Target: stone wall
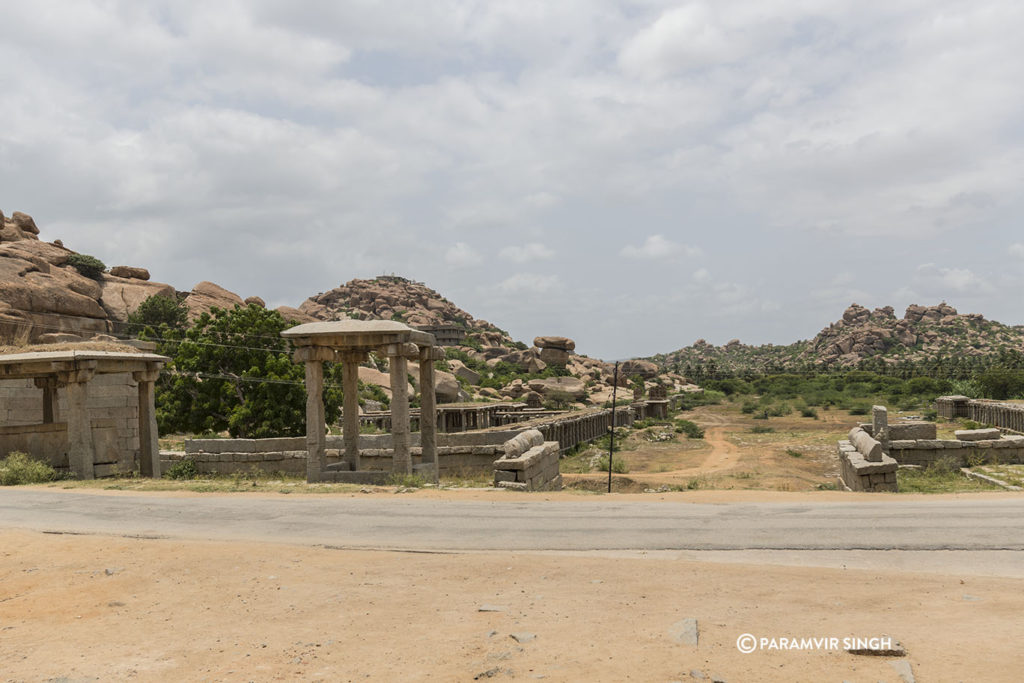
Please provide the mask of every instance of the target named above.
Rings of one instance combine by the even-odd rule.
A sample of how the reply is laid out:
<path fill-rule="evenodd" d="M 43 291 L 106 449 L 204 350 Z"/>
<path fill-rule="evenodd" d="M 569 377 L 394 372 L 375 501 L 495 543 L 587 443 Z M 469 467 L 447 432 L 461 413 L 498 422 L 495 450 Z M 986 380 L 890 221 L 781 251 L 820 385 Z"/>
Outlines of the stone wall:
<path fill-rule="evenodd" d="M 958 467 L 964 467 L 981 464 L 1001 464 L 1024 463 L 1024 436 L 1014 435 L 996 439 L 970 441 L 925 439 L 917 440 L 892 440 L 889 445 L 889 453 L 894 460 L 901 465 L 914 465 L 926 467 L 940 460 L 952 459 Z"/>
<path fill-rule="evenodd" d="M 839 441 L 838 450 L 840 462 L 840 475 L 843 486 L 852 491 L 878 492 L 882 491 L 895 492 L 897 488 L 896 472 L 898 468 L 897 460 L 881 452 L 881 444 L 863 429 L 858 426 L 851 431 L 849 440 Z"/>
<path fill-rule="evenodd" d="M 611 425 L 611 409 L 590 409 L 540 417 L 520 424 L 470 432 L 440 433 L 436 435 L 439 473 L 450 473 L 490 471 L 494 460 L 503 454 L 505 442 L 530 429 L 537 429 L 546 441 L 555 442 L 560 453 L 606 435 Z M 184 452 L 162 452 L 163 470 L 186 458 L 194 461 L 201 473 L 226 474 L 256 470 L 269 473 L 278 472 L 302 476 L 306 474 L 306 437 L 263 439 L 186 439 Z M 362 470 L 391 471 L 391 434 L 368 435 L 359 436 L 360 466 Z M 343 440 L 341 436 L 327 436 L 326 453 L 328 465 L 343 461 Z M 633 415 L 628 407 L 618 407 L 616 426 L 632 425 Z M 415 432 L 410 435 L 413 464 L 420 464 L 420 434 Z"/>
<path fill-rule="evenodd" d="M 903 422 L 888 425 L 889 431 L 889 439 L 896 440 L 937 439 L 937 425 L 932 422 Z M 859 425 L 868 433 L 873 436 L 873 424 L 868 423 Z"/>
<path fill-rule="evenodd" d="M 558 490 L 562 489 L 562 480 L 559 470 L 559 443 L 552 441 L 546 441 L 539 430 L 528 430 L 505 442 L 503 457 L 493 462 L 495 486 L 525 491 Z"/>
<path fill-rule="evenodd" d="M 97 374 L 89 383 L 88 411 L 92 427 L 95 446 L 94 476 L 105 476 L 118 472 L 131 472 L 138 468 L 139 439 L 138 426 L 138 385 L 129 373 Z M 0 380 L 0 451 L 0 458 L 12 451 L 20 450 L 49 463 L 59 470 L 67 469 L 67 428 L 61 417 L 67 416 L 67 398 L 65 388 L 57 389 L 58 405 L 54 423 L 43 424 L 43 391 L 30 380 Z"/>

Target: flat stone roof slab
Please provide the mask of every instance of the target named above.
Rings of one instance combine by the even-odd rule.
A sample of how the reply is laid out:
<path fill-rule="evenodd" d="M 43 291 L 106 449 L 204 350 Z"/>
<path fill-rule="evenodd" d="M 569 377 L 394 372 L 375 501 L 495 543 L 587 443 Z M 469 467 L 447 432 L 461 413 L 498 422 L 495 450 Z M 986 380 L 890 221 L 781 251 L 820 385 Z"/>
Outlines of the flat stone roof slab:
<path fill-rule="evenodd" d="M 306 323 L 280 332 L 282 337 L 293 339 L 300 345 L 330 346 L 337 348 L 360 348 L 381 346 L 386 344 L 410 342 L 425 346 L 434 346 L 437 342 L 432 334 L 417 330 L 396 321 L 378 320 L 369 321 L 349 319 L 338 321 Z"/>

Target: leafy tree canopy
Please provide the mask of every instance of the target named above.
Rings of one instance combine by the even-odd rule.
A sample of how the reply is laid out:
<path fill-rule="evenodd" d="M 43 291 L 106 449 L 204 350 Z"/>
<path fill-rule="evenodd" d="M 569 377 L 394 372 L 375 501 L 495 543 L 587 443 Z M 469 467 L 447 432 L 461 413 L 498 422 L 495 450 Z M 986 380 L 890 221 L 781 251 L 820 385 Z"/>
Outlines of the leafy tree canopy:
<path fill-rule="evenodd" d="M 159 347 L 174 359 L 157 386 L 157 415 L 160 431 L 201 433 L 227 431 L 235 438 L 260 438 L 280 436 L 299 436 L 305 433 L 305 391 L 303 366 L 293 362 L 291 345 L 279 333 L 292 325 L 277 312 L 252 304 L 230 310 L 215 308 L 203 314 L 184 333 L 163 327 L 165 336 Z M 342 400 L 340 366 L 325 365 L 324 399 L 328 423 L 337 420 Z"/>

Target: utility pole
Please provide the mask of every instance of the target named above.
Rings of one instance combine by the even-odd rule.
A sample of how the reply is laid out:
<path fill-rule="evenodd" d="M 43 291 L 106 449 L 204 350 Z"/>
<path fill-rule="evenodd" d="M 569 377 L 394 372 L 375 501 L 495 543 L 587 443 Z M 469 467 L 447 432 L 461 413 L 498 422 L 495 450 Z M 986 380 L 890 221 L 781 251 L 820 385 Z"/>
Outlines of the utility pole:
<path fill-rule="evenodd" d="M 619 362 L 617 360 L 614 367 L 613 381 L 612 404 L 612 415 L 609 450 L 608 475 L 608 493 L 612 492 L 612 463 L 614 448 L 617 409 L 616 408 L 616 394 L 617 390 Z"/>

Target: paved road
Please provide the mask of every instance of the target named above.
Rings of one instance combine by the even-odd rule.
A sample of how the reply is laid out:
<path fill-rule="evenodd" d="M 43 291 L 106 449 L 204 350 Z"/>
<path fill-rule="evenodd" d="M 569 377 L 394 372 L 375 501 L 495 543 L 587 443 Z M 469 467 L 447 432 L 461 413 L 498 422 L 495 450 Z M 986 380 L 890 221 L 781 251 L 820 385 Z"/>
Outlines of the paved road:
<path fill-rule="evenodd" d="M 868 550 L 999 552 L 1024 566 L 1024 499 L 892 502 L 699 504 L 618 502 L 611 500 L 560 502 L 461 502 L 394 498 L 296 498 L 118 496 L 17 489 L 0 490 L 0 527 L 71 533 L 95 533 L 182 539 L 246 540 L 328 545 L 332 547 L 446 551 L 516 550 L 599 551 L 721 551 L 754 550 L 781 551 Z"/>

